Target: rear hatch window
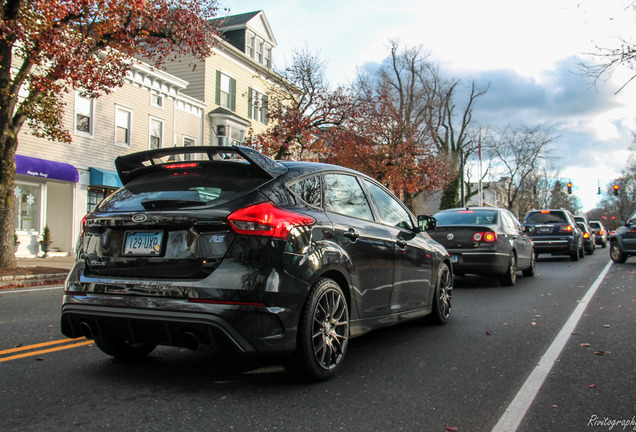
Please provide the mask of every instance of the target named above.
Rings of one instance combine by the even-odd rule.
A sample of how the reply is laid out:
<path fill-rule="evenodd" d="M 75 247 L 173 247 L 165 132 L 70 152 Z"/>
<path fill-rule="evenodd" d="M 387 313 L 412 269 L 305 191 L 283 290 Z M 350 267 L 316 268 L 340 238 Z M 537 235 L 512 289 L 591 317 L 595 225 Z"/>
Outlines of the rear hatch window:
<path fill-rule="evenodd" d="M 456 225 L 490 225 L 497 224 L 498 218 L 498 212 L 490 210 L 463 210 L 455 212 L 444 212 L 436 214 L 435 216 L 437 220 L 437 226 Z"/>
<path fill-rule="evenodd" d="M 148 173 L 132 180 L 101 203 L 98 208 L 98 212 L 134 212 L 215 206 L 232 200 L 252 190 L 271 179 L 267 176 L 250 169 L 248 165 L 232 164 L 227 162 L 219 163 L 210 162 L 193 168 L 173 169 L 165 169 Z"/>

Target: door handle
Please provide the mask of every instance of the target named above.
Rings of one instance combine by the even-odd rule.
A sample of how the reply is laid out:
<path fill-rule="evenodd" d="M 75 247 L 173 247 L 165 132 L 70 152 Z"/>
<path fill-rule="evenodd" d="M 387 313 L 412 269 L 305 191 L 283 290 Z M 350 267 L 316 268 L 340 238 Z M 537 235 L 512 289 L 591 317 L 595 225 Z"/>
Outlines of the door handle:
<path fill-rule="evenodd" d="M 404 240 L 400 238 L 399 237 L 396 241 L 396 243 L 400 248 L 405 249 L 407 245 L 407 242 Z"/>
<path fill-rule="evenodd" d="M 351 228 L 349 228 L 349 230 L 344 232 L 343 235 L 343 236 L 348 238 L 352 241 L 353 241 L 357 240 L 360 236 L 360 235 L 355 229 Z"/>

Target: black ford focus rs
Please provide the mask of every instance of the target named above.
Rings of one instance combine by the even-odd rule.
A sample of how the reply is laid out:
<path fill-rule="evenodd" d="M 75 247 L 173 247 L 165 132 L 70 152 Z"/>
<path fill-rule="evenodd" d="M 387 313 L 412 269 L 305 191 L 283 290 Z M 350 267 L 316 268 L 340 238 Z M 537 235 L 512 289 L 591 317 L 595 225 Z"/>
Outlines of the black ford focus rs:
<path fill-rule="evenodd" d="M 95 211 L 86 217 L 75 264 L 66 282 L 61 321 L 62 333 L 71 338 L 86 336 L 108 355 L 126 359 L 143 357 L 159 345 L 230 351 L 243 355 L 282 355 L 287 369 L 312 380 L 325 380 L 337 372 L 345 356 L 349 339 L 374 329 L 410 319 L 422 319 L 441 324 L 449 319 L 452 303 L 452 275 L 448 253 L 424 231 L 430 217 L 415 218 L 395 196 L 374 180 L 358 172 L 333 165 L 305 162 L 278 162 L 246 147 L 194 147 L 152 150 L 119 157 L 115 163 L 124 186 L 102 202 Z"/>

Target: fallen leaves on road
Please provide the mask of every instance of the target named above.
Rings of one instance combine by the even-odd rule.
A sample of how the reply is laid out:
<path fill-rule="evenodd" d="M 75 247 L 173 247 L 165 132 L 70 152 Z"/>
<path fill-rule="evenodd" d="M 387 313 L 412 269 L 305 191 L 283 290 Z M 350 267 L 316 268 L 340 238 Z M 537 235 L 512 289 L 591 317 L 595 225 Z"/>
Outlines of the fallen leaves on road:
<path fill-rule="evenodd" d="M 595 388 L 598 386 L 595 384 L 591 384 L 587 386 L 590 388 Z"/>
<path fill-rule="evenodd" d="M 592 346 L 588 343 L 581 343 L 580 346 L 583 347 L 589 347 Z"/>

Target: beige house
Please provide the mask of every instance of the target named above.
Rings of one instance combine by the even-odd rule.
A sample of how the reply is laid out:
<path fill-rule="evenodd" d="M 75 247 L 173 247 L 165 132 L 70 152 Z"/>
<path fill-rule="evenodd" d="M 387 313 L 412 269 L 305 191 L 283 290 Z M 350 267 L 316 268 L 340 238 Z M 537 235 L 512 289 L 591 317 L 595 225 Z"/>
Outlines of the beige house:
<path fill-rule="evenodd" d="M 190 57 L 180 57 L 163 66 L 167 71 L 188 81 L 189 85 L 183 92 L 203 101 L 205 106 L 203 145 L 233 145 L 242 143 L 248 133 L 255 135 L 262 133 L 267 129 L 267 93 L 269 88 L 281 82 L 281 77 L 272 70 L 272 52 L 277 44 L 263 10 L 216 19 L 221 33 L 212 55 L 203 61 L 195 61 Z"/>
<path fill-rule="evenodd" d="M 70 144 L 51 141 L 33 136 L 26 125 L 21 131 L 16 159 L 16 175 L 14 220 L 19 242 L 16 257 L 31 257 L 41 254 L 38 241 L 45 225 L 49 226 L 53 241 L 53 255 L 72 253 L 83 216 L 94 209 L 100 201 L 121 185 L 114 166 L 114 159 L 120 155 L 153 148 L 178 146 L 201 145 L 204 103 L 182 93 L 188 81 L 139 63 L 128 76 L 123 86 L 97 99 L 84 98 L 79 93 L 65 94 L 66 109 L 64 121 L 73 138 Z"/>
<path fill-rule="evenodd" d="M 165 147 L 203 145 L 230 145 L 242 143 L 248 133 L 259 134 L 267 129 L 267 89 L 280 82 L 281 77 L 272 71 L 272 51 L 277 43 L 262 10 L 218 19 L 221 34 L 211 56 L 201 62 L 182 57 L 164 65 L 165 72 L 140 61 L 127 77 L 123 86 L 97 99 L 87 99 L 76 93 L 65 95 L 66 109 L 64 121 L 73 138 L 71 145 L 34 137 L 26 125 L 21 132 L 16 159 L 15 216 L 16 233 L 20 242 L 16 257 L 42 256 L 38 242 L 45 225 L 49 226 L 53 241 L 53 252 L 48 255 L 73 253 L 82 218 L 96 207 L 100 201 L 122 185 L 113 166 L 116 156 L 143 150 Z"/>

